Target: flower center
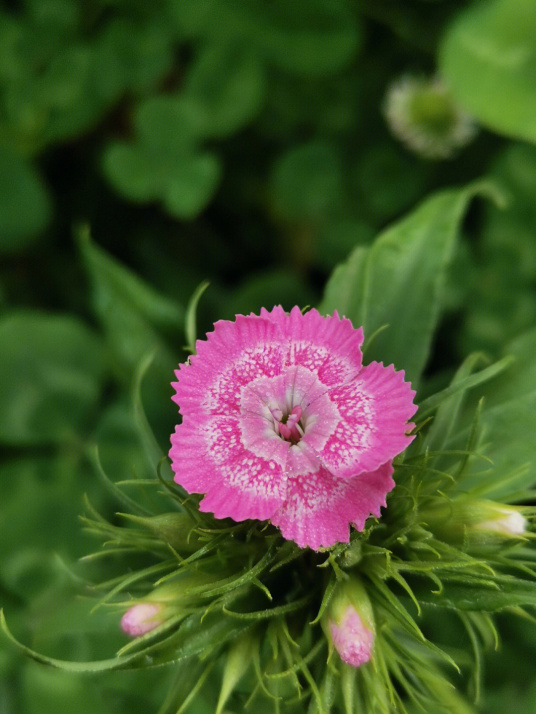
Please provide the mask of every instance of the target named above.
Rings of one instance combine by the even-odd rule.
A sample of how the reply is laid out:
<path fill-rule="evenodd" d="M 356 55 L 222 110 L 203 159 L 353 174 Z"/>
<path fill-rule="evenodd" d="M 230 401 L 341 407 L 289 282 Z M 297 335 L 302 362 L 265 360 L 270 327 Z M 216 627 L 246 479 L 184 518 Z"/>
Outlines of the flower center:
<path fill-rule="evenodd" d="M 274 428 L 277 434 L 283 439 L 289 442 L 293 445 L 297 444 L 301 439 L 304 433 L 303 426 L 299 423 L 303 412 L 301 406 L 294 406 L 290 412 L 285 413 L 280 409 L 270 409 L 274 422 Z"/>

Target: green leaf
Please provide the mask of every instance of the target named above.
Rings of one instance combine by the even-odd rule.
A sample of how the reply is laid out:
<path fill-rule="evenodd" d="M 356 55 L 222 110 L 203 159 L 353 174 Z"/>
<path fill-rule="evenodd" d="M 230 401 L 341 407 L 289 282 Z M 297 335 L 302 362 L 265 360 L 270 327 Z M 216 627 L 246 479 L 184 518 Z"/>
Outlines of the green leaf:
<path fill-rule="evenodd" d="M 140 278 L 91 241 L 86 229 L 80 233 L 79 243 L 84 263 L 93 284 L 93 302 L 95 310 L 108 334 L 110 342 L 118 356 L 133 368 L 150 352 L 157 349 L 159 358 L 173 361 L 158 329 L 165 329 L 179 333 L 184 319 L 184 312 L 181 306 L 159 293 Z"/>
<path fill-rule="evenodd" d="M 327 285 L 324 297 L 319 309 L 323 313 L 330 313 L 336 310 L 350 319 L 356 327 L 363 326 L 366 338 L 384 326 L 389 326 L 377 335 L 365 353 L 367 361 L 378 360 L 404 370 L 407 378 L 416 386 L 429 355 L 433 332 L 440 316 L 446 272 L 454 253 L 459 225 L 470 201 L 480 193 L 491 193 L 487 184 L 475 184 L 463 189 L 446 190 L 425 201 L 412 213 L 381 234 L 369 248 L 359 247 L 351 254 L 347 262 L 336 269 Z"/>
<path fill-rule="evenodd" d="M 193 113 L 191 117 L 192 124 L 206 137 L 225 137 L 235 132 L 254 118 L 260 108 L 264 94 L 264 75 L 262 66 L 257 56 L 248 49 L 234 45 L 215 43 L 207 48 L 195 61 L 187 76 L 183 91 L 185 95 L 185 99 L 191 103 Z"/>
<path fill-rule="evenodd" d="M 461 422 L 465 427 L 451 438 L 448 448 L 459 448 L 467 438 L 478 398 L 484 396 L 484 407 L 480 416 L 481 450 L 493 463 L 492 470 L 476 471 L 477 463 L 473 475 L 464 480 L 464 487 L 481 482 L 485 497 L 506 500 L 518 491 L 532 486 L 536 481 L 536 441 L 533 437 L 536 432 L 536 362 L 534 358 L 536 351 L 536 328 L 512 341 L 504 350 L 506 356 L 510 355 L 515 359 L 510 367 L 488 382 L 469 399 Z"/>
<path fill-rule="evenodd" d="M 2 386 L 2 407 L 0 411 L 0 442 L 16 445 L 58 442 L 72 437 L 78 432 L 88 428 L 91 416 L 100 399 L 106 368 L 102 343 L 96 335 L 80 321 L 73 317 L 35 312 L 18 312 L 4 317 L 0 322 L 0 382 Z"/>
<path fill-rule="evenodd" d="M 24 249 L 35 241 L 46 227 L 51 217 L 52 209 L 50 198 L 46 189 L 41 179 L 32 165 L 5 146 L 0 146 L 0 253 L 16 252 Z"/>
<path fill-rule="evenodd" d="M 85 553 L 92 543 L 79 527 L 78 514 L 82 505 L 84 492 L 89 492 L 95 503 L 102 504 L 102 487 L 89 468 L 81 452 L 77 453 L 73 448 L 60 449 L 53 455 L 46 455 L 18 457 L 4 460 L 2 464 L 2 478 L 0 486 L 0 560 L 2 564 L 0 575 L 1 584 L 24 601 L 31 601 L 58 577 L 58 554 L 69 562 Z"/>
<path fill-rule="evenodd" d="M 178 218 L 193 219 L 206 207 L 213 195 L 221 176 L 221 166 L 217 155 L 207 152 L 185 156 L 173 166 L 173 171 L 164 190 L 163 203 L 170 214 Z"/>
<path fill-rule="evenodd" d="M 420 603 L 461 610 L 493 612 L 520 606 L 536 606 L 536 582 L 524 580 L 504 575 L 491 578 L 489 584 L 484 584 L 481 578 L 472 579 L 467 573 L 460 581 L 443 581 L 444 587 L 440 593 L 430 590 L 429 581 L 416 584 L 412 583 L 412 590 Z"/>
<path fill-rule="evenodd" d="M 439 62 L 440 73 L 447 81 L 456 100 L 484 125 L 502 134 L 536 142 L 536 94 L 534 90 L 534 79 L 536 71 L 536 7 L 533 0 L 493 0 L 485 2 L 474 3 L 457 17 L 447 31 L 440 49 Z"/>
<path fill-rule="evenodd" d="M 171 214 L 179 218 L 188 219 L 195 218 L 205 207 L 212 197 L 221 176 L 221 166 L 217 157 L 209 152 L 197 152 L 190 147 L 178 152 L 174 146 L 174 139 L 170 141 L 156 132 L 154 136 L 160 136 L 162 147 L 158 150 L 143 144 L 112 143 L 108 147 L 103 156 L 103 168 L 108 178 L 118 191 L 131 200 L 142 202 L 160 200 Z"/>
<path fill-rule="evenodd" d="M 481 278 L 472 280 L 465 276 L 465 283 L 469 288 L 469 295 L 465 305 L 465 322 L 463 336 L 464 351 L 481 350 L 498 355 L 505 343 L 536 324 L 536 293 L 533 288 L 536 271 L 536 243 L 534 239 L 536 223 L 536 208 L 534 197 L 536 190 L 536 146 L 525 144 L 509 144 L 494 163 L 490 177 L 501 187 L 509 201 L 505 209 L 489 204 L 485 208 L 478 246 L 473 251 Z"/>
<path fill-rule="evenodd" d="M 196 123 L 196 108 L 184 96 L 184 93 L 151 96 L 138 105 L 134 118 L 135 126 L 141 145 L 157 154 L 161 153 L 174 155 L 187 153 L 191 150 L 200 134 L 200 130 Z"/>
<path fill-rule="evenodd" d="M 186 346 L 186 350 L 189 354 L 193 354 L 195 351 L 195 346 L 197 339 L 197 310 L 200 299 L 209 286 L 209 281 L 204 281 L 195 290 L 190 299 L 186 309 L 185 328 Z"/>
<path fill-rule="evenodd" d="M 168 18 L 162 13 L 157 13 L 155 17 L 148 19 L 140 25 L 125 17 L 115 18 L 105 25 L 93 45 L 93 74 L 96 90 L 105 102 L 113 102 L 126 91 L 137 93 L 150 89 L 155 82 L 171 68 L 173 61 L 173 47 Z"/>
<path fill-rule="evenodd" d="M 372 214 L 382 218 L 398 215 L 416 202 L 425 191 L 425 170 L 424 165 L 416 162 L 406 154 L 387 144 L 381 143 L 364 151 L 360 157 L 354 171 L 354 182 L 359 196 L 362 196 Z"/>
<path fill-rule="evenodd" d="M 329 0 L 309 0 L 306 7 L 298 3 L 292 3 L 287 0 L 273 0 L 265 4 L 253 4 L 252 21 L 250 27 L 253 37 L 272 63 L 287 72 L 303 76 L 321 76 L 331 74 L 339 70 L 349 62 L 357 51 L 359 36 L 357 17 L 346 4 Z"/>
<path fill-rule="evenodd" d="M 32 659 L 42 664 L 69 672 L 86 673 L 94 673 L 123 668 L 130 663 L 140 659 L 139 653 L 93 662 L 73 662 L 60 660 L 43 655 L 20 643 L 9 630 L 4 613 L 0 609 L 0 629 L 4 634 L 19 650 Z"/>
<path fill-rule="evenodd" d="M 458 403 L 466 391 L 491 379 L 504 370 L 514 359 L 508 356 L 476 373 L 472 372 L 479 362 L 486 361 L 482 354 L 476 354 L 467 358 L 456 374 L 451 384 L 443 390 L 432 395 L 426 399 L 420 404 L 419 419 L 424 419 L 439 406 L 445 409 L 444 417 L 450 422 L 449 415 L 458 411 Z M 448 399 L 448 405 L 443 404 Z M 457 397 L 453 401 L 452 397 Z M 442 428 L 447 426 L 442 424 Z"/>
<path fill-rule="evenodd" d="M 286 270 L 273 270 L 256 273 L 252 275 L 242 283 L 234 288 L 233 292 L 228 298 L 221 312 L 221 318 L 232 320 L 238 314 L 259 313 L 262 306 L 281 304 L 286 310 L 290 310 L 296 305 L 307 305 L 312 303 L 314 299 L 314 294 L 304 279 L 299 277 L 296 273 Z"/>
<path fill-rule="evenodd" d="M 334 212 L 340 206 L 343 189 L 341 161 L 336 151 L 331 145 L 321 141 L 315 141 L 292 148 L 277 160 L 273 168 L 272 189 L 276 208 L 285 218 L 299 220 L 309 219 L 314 220 Z"/>
<path fill-rule="evenodd" d="M 184 0 L 172 7 L 179 30 L 189 36 L 215 39 L 220 43 L 242 42 L 246 38 L 253 51 L 265 57 L 268 62 L 286 72 L 303 77 L 313 77 L 331 75 L 350 62 L 358 47 L 360 36 L 357 14 L 346 3 L 329 0 L 308 0 L 306 8 L 299 3 L 286 0 L 271 0 L 267 3 L 245 3 L 241 0 Z"/>

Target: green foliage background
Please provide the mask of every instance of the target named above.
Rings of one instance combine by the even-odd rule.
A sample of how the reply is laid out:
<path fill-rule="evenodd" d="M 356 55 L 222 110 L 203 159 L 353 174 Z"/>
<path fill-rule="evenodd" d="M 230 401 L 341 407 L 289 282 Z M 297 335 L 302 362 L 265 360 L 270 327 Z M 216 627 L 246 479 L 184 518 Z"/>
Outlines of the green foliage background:
<path fill-rule="evenodd" d="M 18 637 L 51 656 L 79 660 L 107 657 L 123 642 L 114 612 L 90 612 L 91 604 L 77 598 L 77 559 L 95 547 L 78 522 L 84 493 L 111 519 L 116 506 L 100 482 L 93 456 L 96 442 L 104 469 L 116 479 L 151 476 L 154 464 L 139 439 L 131 387 L 143 359 L 155 355 L 142 384 L 142 405 L 164 452 L 176 418 L 169 384 L 175 364 L 185 358 L 185 313 L 192 293 L 204 279 L 211 282 L 198 307 L 199 335 L 216 320 L 279 303 L 341 310 L 370 333 L 387 323 L 365 357 L 392 361 L 416 382 L 424 396 L 448 384 L 461 360 L 478 349 L 493 359 L 512 352 L 518 359 L 517 381 L 500 376 L 488 387 L 486 421 L 501 468 L 511 469 L 534 459 L 536 377 L 532 361 L 536 323 L 536 1 L 516 0 L 10 0 L 0 7 L 0 600 Z M 169 672 L 111 673 L 90 679 L 51 670 L 25 659 L 0 640 L 0 710 L 6 714 L 156 712 L 165 696 Z M 404 72 L 444 76 L 456 101 L 482 124 L 478 138 L 450 161 L 432 162 L 408 151 L 391 135 L 381 113 L 386 88 Z M 479 709 L 486 714 L 504 712 L 513 698 L 520 714 L 536 711 L 532 669 L 536 631 L 502 616 L 503 650 L 489 657 L 486 673 L 488 688 Z M 217 695 L 207 684 L 191 712 L 212 712 Z M 448 191 L 484 177 L 492 181 L 466 190 Z M 88 564 L 80 577 L 98 577 L 98 565 Z M 479 192 L 493 197 L 470 201 Z"/>

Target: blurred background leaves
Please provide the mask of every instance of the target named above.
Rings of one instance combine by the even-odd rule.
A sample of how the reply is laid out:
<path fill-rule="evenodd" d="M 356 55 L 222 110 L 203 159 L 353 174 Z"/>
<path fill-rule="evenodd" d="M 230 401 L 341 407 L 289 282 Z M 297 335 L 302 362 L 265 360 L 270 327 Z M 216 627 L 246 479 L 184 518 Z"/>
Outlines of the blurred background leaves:
<path fill-rule="evenodd" d="M 440 288 L 420 281 L 419 261 L 440 260 L 450 267 L 441 292 L 441 324 L 435 339 L 418 325 L 396 327 L 402 335 L 415 334 L 415 372 L 426 363 L 422 389 L 446 385 L 461 360 L 476 349 L 494 358 L 513 350 L 525 366 L 520 398 L 533 405 L 530 353 L 536 316 L 536 88 L 534 82 L 536 3 L 532 0 L 91 0 L 7 0 L 0 7 L 0 439 L 2 445 L 0 492 L 0 598 L 18 635 L 49 654 L 80 659 L 110 654 L 121 640 L 115 612 L 89 614 L 92 604 L 76 600 L 77 559 L 92 548 L 77 520 L 84 492 L 109 515 L 116 507 L 97 478 L 92 453 L 97 441 L 105 470 L 118 480 L 151 474 L 139 440 L 132 407 L 132 384 L 141 359 L 155 354 L 141 386 L 143 407 L 165 454 L 176 416 L 169 385 L 175 364 L 185 358 L 184 313 L 192 292 L 206 278 L 211 284 L 198 307 L 199 334 L 216 320 L 279 303 L 286 307 L 320 304 L 329 275 L 341 263 L 327 287 L 322 305 L 328 310 L 334 284 L 355 267 L 350 291 L 359 286 L 357 263 L 389 243 L 387 228 L 418 205 L 440 207 L 438 196 L 423 204 L 431 193 L 489 175 L 507 204 L 476 200 L 462 224 L 463 242 L 454 249 L 447 239 L 452 210 L 436 211 L 435 229 L 420 236 L 418 251 L 407 242 L 407 256 L 387 256 L 374 285 L 400 278 L 400 320 L 406 298 L 419 294 L 426 313 L 426 293 Z M 47 670 L 22 659 L 0 641 L 0 711 L 7 713 L 158 711 L 172 673 L 132 676 L 124 672 L 91 681 Z M 455 101 L 482 126 L 478 138 L 447 161 L 428 160 L 399 143 L 384 119 L 385 92 L 404 72 L 427 78 L 441 74 Z M 516 661 L 533 658 L 534 638 L 525 632 L 509 658 L 518 631 L 504 618 L 505 653 L 492 659 L 483 713 L 501 713 L 513 692 L 522 712 L 534 710 L 534 687 L 522 689 Z M 524 419 L 495 420 L 492 400 L 507 398 L 499 376 L 490 387 L 489 429 L 524 445 L 532 430 Z M 213 712 L 216 697 L 208 689 L 190 711 Z M 371 348 L 380 359 L 384 345 L 381 332 Z M 400 353 L 412 354 L 409 342 L 396 342 Z"/>

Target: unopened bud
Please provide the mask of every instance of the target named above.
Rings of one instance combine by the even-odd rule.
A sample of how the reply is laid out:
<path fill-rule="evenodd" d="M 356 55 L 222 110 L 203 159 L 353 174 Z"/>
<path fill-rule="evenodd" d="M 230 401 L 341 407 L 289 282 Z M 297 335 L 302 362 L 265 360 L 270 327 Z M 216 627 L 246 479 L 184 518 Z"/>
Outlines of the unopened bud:
<path fill-rule="evenodd" d="M 137 637 L 146 634 L 160 625 L 164 621 L 160 616 L 164 607 L 162 604 L 158 603 L 145 602 L 139 603 L 130 608 L 123 616 L 121 620 L 121 626 L 124 632 L 133 637 Z"/>
<path fill-rule="evenodd" d="M 334 594 L 322 624 L 326 635 L 344 662 L 354 667 L 359 667 L 369 661 L 372 657 L 375 633 L 372 605 L 361 582 L 355 576 L 340 584 Z"/>
<path fill-rule="evenodd" d="M 200 545 L 199 538 L 195 530 L 196 524 L 187 513 L 172 512 L 154 516 L 146 517 L 142 517 L 129 514 L 123 514 L 123 517 L 143 527 L 148 530 L 162 542 L 169 545 L 180 552 L 194 552 Z"/>
<path fill-rule="evenodd" d="M 461 542 L 480 545 L 492 544 L 502 540 L 522 537 L 526 532 L 527 521 L 518 508 L 485 500 L 462 499 L 444 504 L 421 514 L 434 533 L 445 540 L 452 542 Z"/>
<path fill-rule="evenodd" d="M 200 592 L 213 586 L 214 579 L 212 575 L 198 571 L 182 571 L 175 577 L 158 586 L 142 600 L 130 608 L 123 616 L 121 623 L 122 630 L 132 636 L 137 637 L 151 631 L 171 617 L 178 615 L 186 610 L 188 606 L 199 599 Z"/>

